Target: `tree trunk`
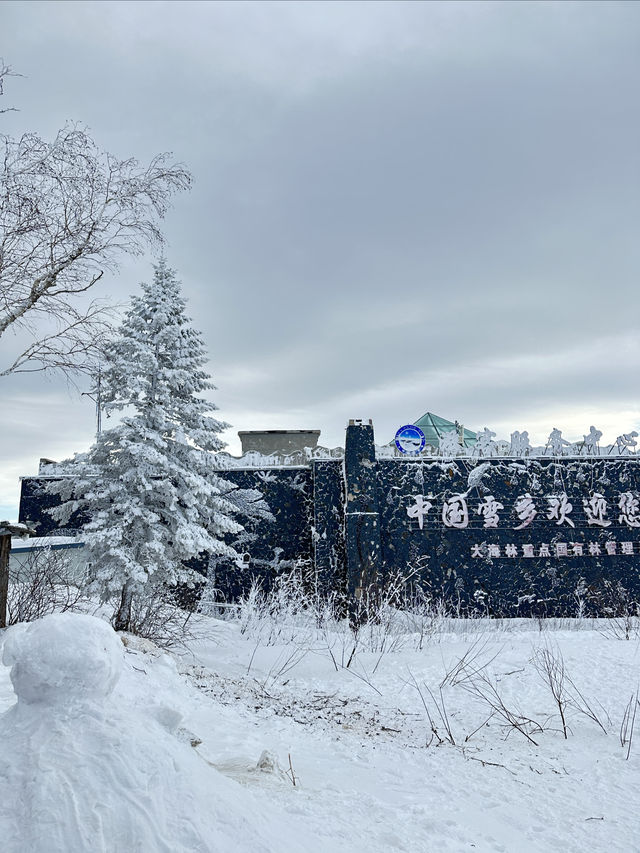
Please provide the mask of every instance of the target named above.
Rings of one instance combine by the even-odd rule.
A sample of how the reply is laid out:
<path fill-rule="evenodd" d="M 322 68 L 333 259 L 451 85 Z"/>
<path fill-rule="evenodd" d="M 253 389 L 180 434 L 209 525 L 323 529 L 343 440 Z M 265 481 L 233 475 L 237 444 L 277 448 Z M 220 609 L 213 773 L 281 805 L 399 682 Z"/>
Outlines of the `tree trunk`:
<path fill-rule="evenodd" d="M 133 595 L 133 585 L 130 580 L 125 583 L 122 590 L 120 605 L 115 617 L 114 624 L 115 631 L 129 631 L 130 627 Z"/>
<path fill-rule="evenodd" d="M 9 561 L 11 546 L 11 533 L 0 536 L 0 628 L 5 628 L 7 624 L 7 606 L 9 575 Z"/>

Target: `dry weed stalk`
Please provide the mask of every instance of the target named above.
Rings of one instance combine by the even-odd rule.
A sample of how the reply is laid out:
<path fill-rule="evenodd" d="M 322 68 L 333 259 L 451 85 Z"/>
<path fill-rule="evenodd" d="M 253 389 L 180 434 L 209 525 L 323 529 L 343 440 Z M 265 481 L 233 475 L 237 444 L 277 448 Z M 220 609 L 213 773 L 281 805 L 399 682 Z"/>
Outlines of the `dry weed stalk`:
<path fill-rule="evenodd" d="M 544 647 L 536 650 L 531 660 L 537 672 L 550 689 L 554 701 L 558 709 L 561 721 L 564 738 L 567 739 L 568 735 L 567 730 L 566 711 L 569 700 L 567 690 L 566 674 L 563 656 L 559 649 L 554 651 L 549 647 Z"/>
<path fill-rule="evenodd" d="M 483 661 L 482 659 L 489 645 L 489 640 L 484 638 L 477 638 L 465 653 L 446 673 L 440 685 L 442 688 L 446 685 L 455 686 L 462 683 L 479 672 L 486 669 L 500 654 L 500 649 L 487 660 Z"/>
<path fill-rule="evenodd" d="M 416 690 L 426 713 L 432 737 L 427 741 L 427 748 L 436 738 L 438 746 L 447 742 L 456 747 L 455 741 L 441 685 L 439 689 L 439 696 L 434 695 L 433 691 L 425 684 L 421 687 L 413 674 L 409 671 L 409 681 L 405 682 Z M 440 720 L 440 728 L 425 695 L 426 691 Z"/>
<path fill-rule="evenodd" d="M 496 683 L 487 672 L 483 671 L 471 671 L 465 679 L 460 682 L 460 686 L 473 697 L 489 706 L 493 715 L 502 720 L 504 726 L 507 730 L 507 737 L 511 730 L 519 731 L 532 745 L 538 745 L 531 735 L 544 732 L 543 726 L 538 722 L 507 706 L 497 687 Z"/>
<path fill-rule="evenodd" d="M 631 749 L 634 731 L 636 714 L 639 703 L 639 690 L 637 687 L 635 692 L 631 697 L 625 708 L 620 728 L 619 738 L 622 747 L 627 746 L 626 760 L 629 760 Z"/>
<path fill-rule="evenodd" d="M 297 783 L 297 778 L 293 769 L 291 757 L 290 753 L 288 753 L 288 759 L 289 767 L 287 771 L 285 771 L 287 776 L 290 778 L 293 786 L 296 787 Z"/>
<path fill-rule="evenodd" d="M 577 686 L 567 671 L 561 649 L 546 646 L 535 651 L 531 660 L 538 674 L 549 688 L 560 715 L 563 733 L 566 740 L 568 731 L 567 716 L 568 709 L 572 709 L 590 719 L 602 729 L 603 733 L 607 733 L 606 727 L 591 705 Z"/>

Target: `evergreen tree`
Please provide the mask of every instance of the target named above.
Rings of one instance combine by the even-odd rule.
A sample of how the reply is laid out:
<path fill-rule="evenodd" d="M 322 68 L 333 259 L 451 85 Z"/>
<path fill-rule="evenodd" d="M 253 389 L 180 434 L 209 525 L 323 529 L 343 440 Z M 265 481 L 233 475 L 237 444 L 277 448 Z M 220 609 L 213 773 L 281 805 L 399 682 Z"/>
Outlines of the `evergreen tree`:
<path fill-rule="evenodd" d="M 237 558 L 235 550 L 224 542 L 222 537 L 241 533 L 244 527 L 235 518 L 244 500 L 233 499 L 234 485 L 221 478 L 212 465 L 211 453 L 225 447 L 218 434 L 228 426 L 207 414 L 218 407 L 199 396 L 213 387 L 204 368 L 207 359 L 201 334 L 191 327 L 175 272 L 162 259 L 156 267 L 152 284 L 142 284 L 142 295 L 134 297 L 117 336 L 106 348 L 102 379 L 102 401 L 105 412 L 125 410 L 119 425 L 102 432 L 86 456 L 66 469 L 71 476 L 53 482 L 49 490 L 58 493 L 65 502 L 51 513 L 63 524 L 78 510 L 89 519 L 84 531 L 91 571 L 91 584 L 105 599 L 119 593 L 121 602 L 114 623 L 119 631 L 129 628 L 133 596 L 148 582 L 171 585 L 192 579 L 182 562 L 201 553 Z"/>

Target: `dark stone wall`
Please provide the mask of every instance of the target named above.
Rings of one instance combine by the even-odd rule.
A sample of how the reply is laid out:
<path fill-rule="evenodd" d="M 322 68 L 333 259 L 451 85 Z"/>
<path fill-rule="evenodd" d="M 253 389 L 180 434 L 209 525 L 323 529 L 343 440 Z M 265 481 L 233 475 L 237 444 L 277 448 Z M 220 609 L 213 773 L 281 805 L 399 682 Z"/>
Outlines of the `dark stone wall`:
<path fill-rule="evenodd" d="M 422 586 L 464 612 L 484 612 L 495 615 L 570 615 L 582 608 L 585 614 L 600 614 L 624 608 L 630 599 L 640 601 L 640 531 L 629 514 L 621 521 L 620 495 L 639 496 L 640 466 L 637 460 L 579 459 L 496 460 L 479 461 L 459 460 L 452 462 L 390 460 L 378 462 L 382 540 L 382 574 L 398 569 L 418 569 Z M 469 518 L 465 527 L 446 526 L 443 516 L 444 503 L 457 494 L 464 500 Z M 416 496 L 431 504 L 420 523 L 419 512 L 410 518 L 406 509 L 417 506 Z M 594 494 L 603 497 L 607 512 L 599 517 L 586 511 L 583 501 L 595 501 L 595 509 L 605 507 Z M 550 519 L 551 499 L 564 504 L 565 511 Z M 527 494 L 535 515 L 531 521 L 525 510 Z"/>
<path fill-rule="evenodd" d="M 347 595 L 359 598 L 363 591 L 380 582 L 381 537 L 378 494 L 379 490 L 373 428 L 372 424 L 350 422 L 347 428 L 345 447 L 344 474 L 345 488 L 345 538 Z"/>
<path fill-rule="evenodd" d="M 313 564 L 316 572 L 319 591 L 324 594 L 334 591 L 342 591 L 346 589 L 346 563 L 344 529 L 344 468 L 342 460 L 319 460 L 314 462 L 312 467 L 313 485 Z"/>
<path fill-rule="evenodd" d="M 415 579 L 430 595 L 462 613 L 485 613 L 497 616 L 536 615 L 606 615 L 632 609 L 640 597 L 640 458 L 614 459 L 596 458 L 455 460 L 448 462 L 426 458 L 375 459 L 372 425 L 356 423 L 348 426 L 345 459 L 314 460 L 307 468 L 230 469 L 222 475 L 242 488 L 260 490 L 275 520 L 257 519 L 248 523 L 246 534 L 232 544 L 246 557 L 238 562 L 202 561 L 201 569 L 212 573 L 221 598 L 232 599 L 245 592 L 256 577 L 268 589 L 278 574 L 297 565 L 303 568 L 312 587 L 323 595 L 333 591 L 355 595 L 368 584 L 383 584 L 393 572 L 415 572 Z M 41 536 L 57 529 L 46 510 L 58 500 L 43 493 L 39 478 L 23 479 L 19 521 L 35 524 Z M 81 526 L 83 519 L 75 519 L 70 526 Z"/>
<path fill-rule="evenodd" d="M 229 542 L 242 554 L 248 555 L 248 561 L 210 560 L 203 557 L 192 561 L 188 564 L 205 574 L 212 571 L 221 600 L 232 600 L 245 593 L 257 578 L 267 590 L 278 573 L 292 568 L 298 563 L 311 564 L 313 554 L 311 521 L 313 516 L 313 481 L 311 468 L 279 468 L 262 470 L 250 469 L 232 469 L 222 472 L 222 476 L 242 489 L 259 490 L 269 507 L 274 520 L 260 519 L 247 521 L 245 534 Z M 59 497 L 44 493 L 45 480 L 35 477 L 22 479 L 19 518 L 21 522 L 28 520 L 39 536 L 43 536 L 57 532 L 58 526 L 47 511 L 59 504 Z M 65 529 L 81 529 L 87 519 L 81 516 L 74 516 Z"/>
<path fill-rule="evenodd" d="M 59 505 L 60 501 L 57 496 L 46 494 L 45 489 L 46 479 L 36 477 L 22 478 L 19 511 L 19 521 L 35 529 L 38 536 L 45 536 L 54 533 L 59 530 L 59 525 L 46 511 Z M 81 529 L 87 521 L 80 513 L 71 518 L 65 530 L 74 529 Z"/>
<path fill-rule="evenodd" d="M 246 535 L 232 543 L 239 552 L 249 555 L 248 562 L 238 564 L 230 561 L 220 561 L 210 567 L 215 573 L 215 585 L 222 600 L 232 600 L 247 592 L 254 580 L 259 580 L 264 589 L 269 589 L 275 577 L 281 572 L 292 569 L 296 564 L 309 565 L 312 559 L 312 535 L 311 522 L 313 511 L 313 481 L 311 468 L 278 468 L 261 470 L 249 469 L 231 469 L 223 473 L 223 477 L 243 489 L 254 489 L 261 492 L 273 516 L 273 521 L 263 519 L 246 524 Z"/>

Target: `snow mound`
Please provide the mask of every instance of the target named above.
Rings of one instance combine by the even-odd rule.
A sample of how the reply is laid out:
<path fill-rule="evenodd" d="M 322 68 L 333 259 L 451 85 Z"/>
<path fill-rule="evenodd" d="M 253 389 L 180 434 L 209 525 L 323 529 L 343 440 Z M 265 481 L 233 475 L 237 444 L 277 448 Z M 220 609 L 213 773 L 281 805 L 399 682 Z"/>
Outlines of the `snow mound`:
<path fill-rule="evenodd" d="M 60 613 L 49 615 L 33 623 L 17 625 L 8 631 L 3 648 L 3 663 L 11 668 L 11 680 L 19 702 L 53 705 L 77 702 L 93 702 L 102 700 L 112 692 L 122 672 L 124 651 L 121 641 L 107 623 L 94 617 L 79 614 Z"/>
<path fill-rule="evenodd" d="M 93 617 L 74 614 L 56 614 L 27 625 L 18 625 L 6 631 L 2 662 L 11 668 L 10 675 L 18 701 L 0 716 L 0 741 L 3 755 L 0 764 L 0 835 L 3 853 L 250 853 L 281 853 L 283 823 L 295 824 L 295 819 L 217 771 L 190 744 L 198 739 L 181 737 L 177 728 L 181 715 L 171 699 L 179 700 L 179 675 L 159 657 L 145 661 L 146 669 L 130 665 L 120 639 L 107 623 Z M 320 849 L 303 826 L 287 847 L 288 853 L 306 853 Z M 158 675 L 165 681 L 175 679 L 174 693 L 163 691 Z M 158 691 L 163 692 L 162 701 L 155 699 Z"/>

